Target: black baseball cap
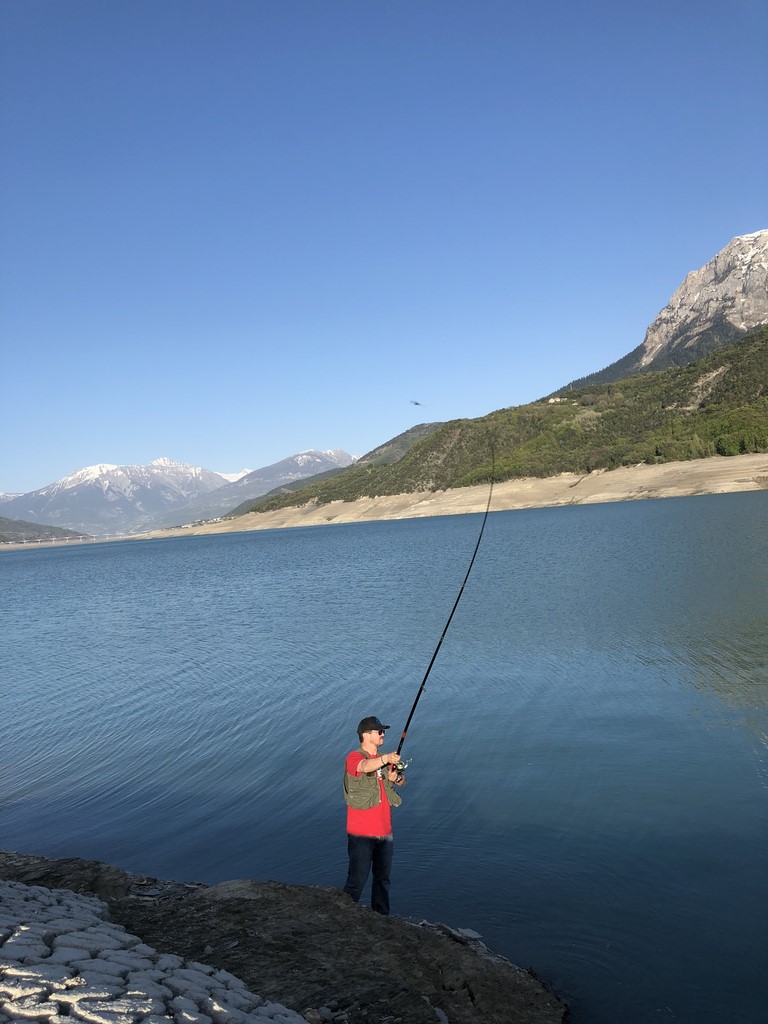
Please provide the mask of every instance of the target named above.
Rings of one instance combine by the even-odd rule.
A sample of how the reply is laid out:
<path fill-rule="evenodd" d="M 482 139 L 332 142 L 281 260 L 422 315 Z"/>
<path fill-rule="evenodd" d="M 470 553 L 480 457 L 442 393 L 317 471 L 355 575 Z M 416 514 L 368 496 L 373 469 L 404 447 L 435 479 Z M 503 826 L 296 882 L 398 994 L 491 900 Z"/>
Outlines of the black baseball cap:
<path fill-rule="evenodd" d="M 360 721 L 357 730 L 358 734 L 373 731 L 383 731 L 389 729 L 389 725 L 382 724 L 377 716 L 369 716 Z"/>

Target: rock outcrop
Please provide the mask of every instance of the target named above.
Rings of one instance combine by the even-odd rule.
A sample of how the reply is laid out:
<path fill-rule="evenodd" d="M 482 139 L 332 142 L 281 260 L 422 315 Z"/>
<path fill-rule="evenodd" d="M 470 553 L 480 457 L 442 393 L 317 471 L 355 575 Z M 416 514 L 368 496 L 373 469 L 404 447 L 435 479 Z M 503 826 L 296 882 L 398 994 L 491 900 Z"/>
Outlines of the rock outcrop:
<path fill-rule="evenodd" d="M 563 1024 L 567 1008 L 532 975 L 491 952 L 471 931 L 373 914 L 335 889 L 237 880 L 213 886 L 168 882 L 131 874 L 100 863 L 80 860 L 57 860 L 0 852 L 0 879 L 94 895 L 106 902 L 108 918 L 155 950 L 234 975 L 263 1000 L 291 1008 L 312 1024 L 335 1020 L 340 1024 L 433 1024 L 448 1021 L 452 1024 Z"/>
<path fill-rule="evenodd" d="M 305 1018 L 282 1005 L 267 1001 L 249 991 L 244 982 L 225 971 L 169 954 L 160 954 L 119 925 L 107 921 L 107 904 L 92 896 L 11 881 L 0 881 L 0 1024 L 139 1024 L 265 1024 L 305 1024 Z"/>
<path fill-rule="evenodd" d="M 735 237 L 704 266 L 689 273 L 647 330 L 643 342 L 629 353 L 604 369 L 573 381 L 567 387 L 578 387 L 624 379 L 647 370 L 660 370 L 672 365 L 686 365 L 713 350 L 736 341 L 768 321 L 768 229 Z"/>
<path fill-rule="evenodd" d="M 768 321 L 768 229 L 748 235 L 736 237 L 703 267 L 688 274 L 667 305 L 648 328 L 645 338 L 638 352 L 637 369 L 643 369 L 657 362 L 660 355 L 680 349 L 693 350 L 708 332 L 718 330 L 723 338 L 722 345 Z"/>

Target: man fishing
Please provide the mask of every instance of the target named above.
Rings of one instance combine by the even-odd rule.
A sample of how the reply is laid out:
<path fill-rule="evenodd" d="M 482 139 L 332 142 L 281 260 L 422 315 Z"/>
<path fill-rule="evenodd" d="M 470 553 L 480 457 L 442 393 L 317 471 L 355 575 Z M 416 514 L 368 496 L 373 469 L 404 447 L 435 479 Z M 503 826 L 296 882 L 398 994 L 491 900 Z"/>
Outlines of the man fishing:
<path fill-rule="evenodd" d="M 391 808 L 399 806 L 402 800 L 395 788 L 405 785 L 405 776 L 395 767 L 401 759 L 398 752 L 379 754 L 388 726 L 381 723 L 377 717 L 371 715 L 360 722 L 357 729 L 360 746 L 346 756 L 343 777 L 344 796 L 347 806 L 347 823 L 349 867 L 344 891 L 358 903 L 372 868 L 371 908 L 377 912 L 388 916 L 390 909 L 389 891 L 393 846 Z"/>

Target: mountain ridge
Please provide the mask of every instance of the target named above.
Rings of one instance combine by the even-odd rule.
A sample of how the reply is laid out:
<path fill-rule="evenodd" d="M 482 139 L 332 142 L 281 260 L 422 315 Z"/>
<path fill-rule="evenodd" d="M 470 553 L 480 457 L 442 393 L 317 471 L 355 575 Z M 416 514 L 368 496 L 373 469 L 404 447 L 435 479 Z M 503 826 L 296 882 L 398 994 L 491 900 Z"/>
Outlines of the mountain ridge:
<path fill-rule="evenodd" d="M 685 460 L 768 450 L 768 325 L 685 366 L 649 372 L 618 381 L 571 390 L 562 395 L 493 412 L 484 417 L 450 421 L 412 446 L 399 461 L 386 465 L 355 465 L 326 481 L 255 504 L 254 511 L 268 511 L 287 506 L 464 487 L 493 479 L 498 482 L 519 477 L 544 477 L 567 472 L 584 473 L 634 464 Z"/>
<path fill-rule="evenodd" d="M 255 500 L 272 491 L 284 487 L 289 487 L 304 479 L 333 472 L 354 463 L 356 458 L 341 449 L 320 450 L 306 449 L 266 467 L 252 471 L 245 476 L 166 514 L 157 520 L 157 525 L 177 525 L 179 512 L 183 514 L 187 521 L 197 521 L 233 514 L 233 510 L 244 502 Z"/>
<path fill-rule="evenodd" d="M 2 501 L 0 511 L 9 519 L 83 532 L 96 536 L 121 535 L 181 521 L 188 522 L 202 517 L 196 513 L 196 507 L 205 501 L 212 517 L 230 509 L 245 495 L 253 496 L 270 490 L 276 479 L 309 477 L 319 465 L 342 460 L 348 465 L 354 458 L 338 449 L 323 452 L 307 449 L 230 483 L 219 474 L 205 468 L 161 457 L 146 465 L 126 466 L 104 463 L 84 467 L 42 488 Z M 215 495 L 222 493 L 217 506 Z"/>

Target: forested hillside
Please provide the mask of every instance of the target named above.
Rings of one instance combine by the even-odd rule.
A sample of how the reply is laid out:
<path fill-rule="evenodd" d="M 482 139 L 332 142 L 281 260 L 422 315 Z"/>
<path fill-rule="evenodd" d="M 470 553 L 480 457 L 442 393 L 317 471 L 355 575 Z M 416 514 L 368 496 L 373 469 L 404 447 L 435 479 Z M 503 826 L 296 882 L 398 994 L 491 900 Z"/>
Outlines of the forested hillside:
<path fill-rule="evenodd" d="M 10 519 L 6 517 L 0 517 L 0 544 L 11 544 L 63 540 L 75 540 L 83 538 L 82 534 L 66 529 L 40 524 L 31 523 L 20 520 Z"/>
<path fill-rule="evenodd" d="M 353 500 L 359 497 L 467 486 L 492 478 L 497 481 L 526 476 L 544 477 L 563 472 L 586 472 L 625 465 L 695 459 L 709 456 L 768 451 L 768 327 L 762 327 L 737 343 L 719 349 L 693 363 L 618 381 L 564 390 L 557 395 L 526 405 L 499 410 L 481 418 L 450 421 L 416 443 L 396 463 L 356 465 L 331 478 L 306 486 L 290 494 L 276 496 L 250 507 L 262 511 L 311 501 Z"/>

